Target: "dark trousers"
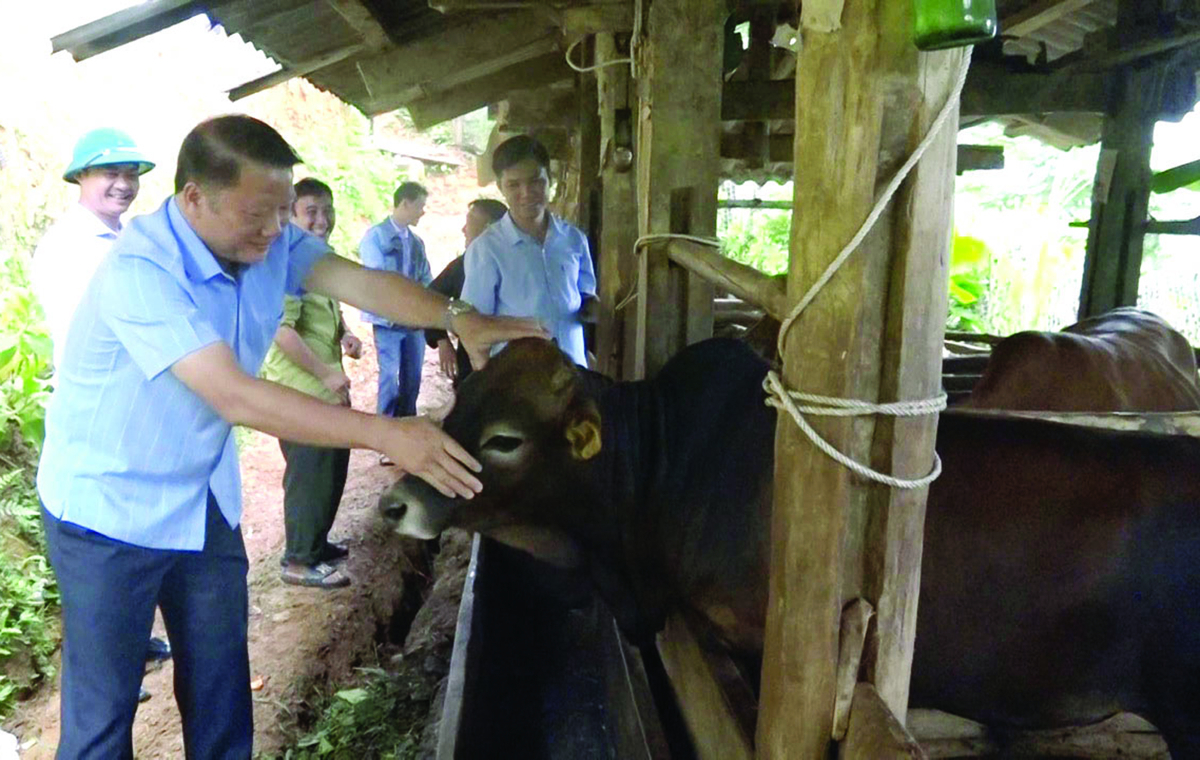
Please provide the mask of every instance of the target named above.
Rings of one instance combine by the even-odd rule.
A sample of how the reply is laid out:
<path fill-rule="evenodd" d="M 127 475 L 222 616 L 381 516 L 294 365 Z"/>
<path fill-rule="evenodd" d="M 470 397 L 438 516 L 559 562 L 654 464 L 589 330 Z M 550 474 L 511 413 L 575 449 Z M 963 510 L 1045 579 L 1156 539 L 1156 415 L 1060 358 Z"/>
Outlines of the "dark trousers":
<path fill-rule="evenodd" d="M 51 558 L 61 593 L 64 632 L 61 697 L 61 733 L 57 760 L 133 758 L 132 727 L 156 604 L 161 609 L 173 650 L 174 690 L 182 721 L 186 756 L 191 760 L 251 758 L 253 723 L 247 641 L 248 602 L 247 577 L 248 564 L 240 529 L 230 529 L 209 493 L 204 550 L 198 552 L 151 549 L 125 544 L 42 512 Z"/>
<path fill-rule="evenodd" d="M 280 447 L 286 463 L 283 479 L 284 493 L 284 518 L 286 541 L 284 560 L 311 566 L 320 562 L 329 532 L 334 522 L 346 482 L 350 455 L 350 450 L 316 447 L 280 440 Z"/>
<path fill-rule="evenodd" d="M 377 414 L 392 417 L 411 416 L 416 414 L 416 404 L 420 386 L 425 347 L 423 331 L 375 325 L 373 331 L 379 370 L 377 405 Z"/>

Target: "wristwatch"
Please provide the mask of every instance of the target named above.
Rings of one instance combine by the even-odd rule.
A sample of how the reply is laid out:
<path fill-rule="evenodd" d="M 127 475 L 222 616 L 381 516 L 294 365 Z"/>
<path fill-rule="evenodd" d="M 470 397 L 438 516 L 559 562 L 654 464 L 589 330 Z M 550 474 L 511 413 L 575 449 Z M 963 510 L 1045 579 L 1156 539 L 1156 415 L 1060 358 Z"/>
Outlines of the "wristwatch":
<path fill-rule="evenodd" d="M 451 297 L 448 301 L 444 317 L 444 322 L 443 326 L 446 332 L 457 334 L 453 327 L 453 321 L 457 317 L 467 313 L 475 312 L 476 310 L 471 304 L 463 300 Z"/>

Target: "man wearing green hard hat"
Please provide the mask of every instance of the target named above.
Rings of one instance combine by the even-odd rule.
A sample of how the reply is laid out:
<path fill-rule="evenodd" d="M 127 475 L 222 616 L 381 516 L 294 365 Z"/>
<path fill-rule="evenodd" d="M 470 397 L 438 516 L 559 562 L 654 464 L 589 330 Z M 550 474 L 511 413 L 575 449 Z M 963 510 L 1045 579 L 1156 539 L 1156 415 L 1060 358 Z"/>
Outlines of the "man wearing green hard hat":
<path fill-rule="evenodd" d="M 71 161 L 63 176 L 64 180 L 80 186 L 79 200 L 44 235 L 35 252 L 32 273 L 34 291 L 43 308 L 52 340 L 55 367 L 59 367 L 70 321 L 99 263 L 108 252 L 122 228 L 121 219 L 139 193 L 140 175 L 154 168 L 129 135 L 119 130 L 105 127 L 89 131 L 76 142 Z M 149 641 L 146 660 L 165 660 L 171 657 L 170 646 L 165 640 L 155 637 Z M 148 699 L 151 695 L 142 688 L 139 700 Z"/>
<path fill-rule="evenodd" d="M 70 320 L 95 270 L 121 231 L 121 218 L 138 194 L 141 175 L 155 167 L 129 135 L 117 129 L 105 127 L 89 131 L 78 140 L 63 179 L 80 187 L 79 201 L 44 234 L 35 252 L 32 275 L 34 291 L 42 305 L 53 342 L 54 362 L 56 367 L 60 364 Z"/>

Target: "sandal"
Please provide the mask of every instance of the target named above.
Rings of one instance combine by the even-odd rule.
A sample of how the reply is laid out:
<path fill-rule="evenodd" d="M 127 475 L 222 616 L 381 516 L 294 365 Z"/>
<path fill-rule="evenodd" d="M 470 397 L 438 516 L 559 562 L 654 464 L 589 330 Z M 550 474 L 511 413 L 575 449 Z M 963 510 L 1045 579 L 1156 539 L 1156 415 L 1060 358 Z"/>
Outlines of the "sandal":
<path fill-rule="evenodd" d="M 281 580 L 285 583 L 292 585 L 330 589 L 343 587 L 351 584 L 351 580 L 348 576 L 341 573 L 339 569 L 327 563 L 319 563 L 319 564 L 298 569 L 284 568 L 281 573 Z"/>

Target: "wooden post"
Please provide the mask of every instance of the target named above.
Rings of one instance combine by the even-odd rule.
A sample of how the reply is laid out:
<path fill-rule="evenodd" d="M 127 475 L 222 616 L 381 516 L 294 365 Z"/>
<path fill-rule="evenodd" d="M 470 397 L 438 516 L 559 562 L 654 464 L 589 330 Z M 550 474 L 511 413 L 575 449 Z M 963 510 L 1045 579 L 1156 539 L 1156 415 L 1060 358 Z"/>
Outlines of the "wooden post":
<path fill-rule="evenodd" d="M 1145 70 L 1125 69 L 1117 73 L 1119 105 L 1104 118 L 1101 149 L 1094 189 L 1079 311 L 1079 318 L 1094 316 L 1120 306 L 1136 304 L 1150 191 L 1150 158 L 1164 72 L 1158 66 Z"/>
<path fill-rule="evenodd" d="M 1118 84 L 1103 124 L 1101 150 L 1093 192 L 1092 208 L 1079 308 L 1080 319 L 1097 315 L 1119 306 L 1136 305 L 1150 190 L 1151 174 L 1149 164 L 1154 129 L 1162 104 L 1163 83 L 1168 72 L 1159 64 L 1141 68 L 1126 67 L 1115 74 Z M 1131 42 L 1154 27 L 1163 0 L 1121 0 L 1118 4 L 1117 44 Z"/>
<path fill-rule="evenodd" d="M 715 235 L 719 160 L 723 33 L 726 5 L 720 0 L 651 0 L 645 25 L 648 35 L 640 49 L 639 82 L 640 105 L 637 159 L 640 234 L 676 232 L 705 236 Z M 631 376 L 640 378 L 655 373 L 671 356 L 688 343 L 711 336 L 713 288 L 700 278 L 670 266 L 663 245 L 651 245 L 639 259 L 639 281 L 637 347 Z"/>
<path fill-rule="evenodd" d="M 635 309 L 630 307 L 617 312 L 616 307 L 633 289 L 637 265 L 634 259 L 633 246 L 637 236 L 637 214 L 632 155 L 636 100 L 628 65 L 611 65 L 597 69 L 600 127 L 600 152 L 601 196 L 598 280 L 600 307 L 596 341 L 599 370 L 612 377 L 629 379 L 636 333 Z M 595 35 L 596 64 L 628 57 L 628 49 L 618 50 L 616 35 L 607 31 Z"/>
<path fill-rule="evenodd" d="M 862 596 L 878 610 L 878 632 L 867 641 L 868 675 L 879 681 L 892 714 L 904 716 L 918 588 L 925 491 L 899 495 L 855 476 L 813 446 L 790 418 L 781 414 L 777 432 L 770 591 L 756 744 L 759 758 L 827 758 L 831 741 L 841 614 L 844 603 Z M 801 12 L 803 42 L 796 83 L 796 174 L 788 294 L 794 304 L 856 232 L 874 204 L 875 194 L 915 146 L 943 102 L 961 66 L 963 51 L 919 56 L 911 41 L 910 4 L 871 0 L 852 3 L 808 1 Z M 929 398 L 937 388 L 946 303 L 946 268 L 954 170 L 956 110 L 917 170 L 859 248 L 796 323 L 784 345 L 784 381 L 789 388 L 827 395 L 886 401 Z M 926 475 L 932 462 L 935 417 L 897 423 L 870 418 L 813 417 L 809 421 L 835 447 L 878 470 L 909 478 Z"/>

